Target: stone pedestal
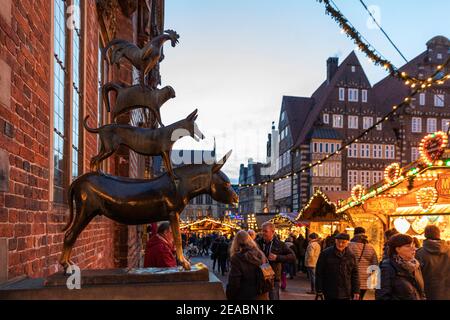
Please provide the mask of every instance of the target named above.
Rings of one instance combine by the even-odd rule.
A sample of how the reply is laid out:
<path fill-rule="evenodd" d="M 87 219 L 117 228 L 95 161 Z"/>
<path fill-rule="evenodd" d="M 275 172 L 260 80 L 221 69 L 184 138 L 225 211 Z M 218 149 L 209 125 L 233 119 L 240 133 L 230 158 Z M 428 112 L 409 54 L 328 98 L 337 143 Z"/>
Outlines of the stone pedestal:
<path fill-rule="evenodd" d="M 38 299 L 49 300 L 108 300 L 112 299 L 129 300 L 224 300 L 225 296 L 222 284 L 214 274 L 210 273 L 204 264 L 199 263 L 193 266 L 189 272 L 178 268 L 159 268 L 92 270 L 81 270 L 81 289 L 68 289 L 67 282 L 68 277 L 62 273 L 58 273 L 46 278 L 32 279 L 28 278 L 18 281 L 0 285 L 0 299 L 9 299 L 32 300 Z"/>

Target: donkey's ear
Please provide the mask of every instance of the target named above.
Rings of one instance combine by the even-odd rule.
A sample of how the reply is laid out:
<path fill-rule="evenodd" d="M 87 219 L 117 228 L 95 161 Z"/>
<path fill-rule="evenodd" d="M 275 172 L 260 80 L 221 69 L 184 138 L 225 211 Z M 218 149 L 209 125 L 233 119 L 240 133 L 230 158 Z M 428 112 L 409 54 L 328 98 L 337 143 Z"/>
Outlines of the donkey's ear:
<path fill-rule="evenodd" d="M 189 120 L 196 120 L 193 118 L 197 116 L 198 109 L 196 109 L 189 115 L 188 115 L 186 119 Z"/>
<path fill-rule="evenodd" d="M 221 170 L 221 169 L 227 160 L 230 156 L 232 152 L 232 150 L 230 150 L 223 158 L 213 165 L 212 172 L 215 173 Z"/>

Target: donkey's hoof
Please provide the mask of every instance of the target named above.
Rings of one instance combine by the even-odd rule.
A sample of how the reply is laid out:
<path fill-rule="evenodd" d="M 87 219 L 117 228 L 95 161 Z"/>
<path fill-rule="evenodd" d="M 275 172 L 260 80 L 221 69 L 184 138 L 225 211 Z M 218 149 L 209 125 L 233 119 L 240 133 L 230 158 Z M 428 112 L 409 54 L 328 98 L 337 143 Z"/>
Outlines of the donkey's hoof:
<path fill-rule="evenodd" d="M 185 259 L 181 261 L 181 264 L 184 270 L 189 270 L 187 271 L 191 270 L 191 266 L 190 262 L 186 259 Z"/>

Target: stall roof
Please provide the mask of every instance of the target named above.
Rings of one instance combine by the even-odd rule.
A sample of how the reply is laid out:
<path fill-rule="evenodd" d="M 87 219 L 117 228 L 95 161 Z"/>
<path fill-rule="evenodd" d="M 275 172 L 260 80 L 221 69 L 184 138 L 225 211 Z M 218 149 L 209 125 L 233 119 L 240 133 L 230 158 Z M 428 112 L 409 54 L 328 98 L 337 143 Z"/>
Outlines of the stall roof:
<path fill-rule="evenodd" d="M 237 224 L 229 223 L 209 218 L 202 218 L 204 219 L 193 221 L 195 222 L 190 222 L 183 224 L 180 228 L 181 230 L 194 228 L 196 232 L 197 231 L 203 231 L 218 230 L 226 229 L 237 230 L 242 229 Z"/>
<path fill-rule="evenodd" d="M 319 190 L 310 198 L 308 204 L 297 214 L 296 220 L 300 222 L 306 221 L 313 222 L 343 221 L 348 221 L 351 219 L 345 214 L 337 213 L 336 208 L 336 204 L 330 201 L 330 200 L 326 194 Z"/>

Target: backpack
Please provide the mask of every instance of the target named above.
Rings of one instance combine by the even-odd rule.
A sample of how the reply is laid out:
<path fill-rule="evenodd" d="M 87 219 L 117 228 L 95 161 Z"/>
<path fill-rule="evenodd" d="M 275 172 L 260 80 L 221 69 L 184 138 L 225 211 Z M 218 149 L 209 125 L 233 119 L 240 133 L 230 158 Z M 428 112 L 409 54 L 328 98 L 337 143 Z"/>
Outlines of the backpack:
<path fill-rule="evenodd" d="M 275 274 L 272 268 L 269 263 L 264 263 L 259 266 L 257 270 L 257 295 L 260 295 L 268 292 L 273 289 L 274 286 L 274 282 Z"/>

